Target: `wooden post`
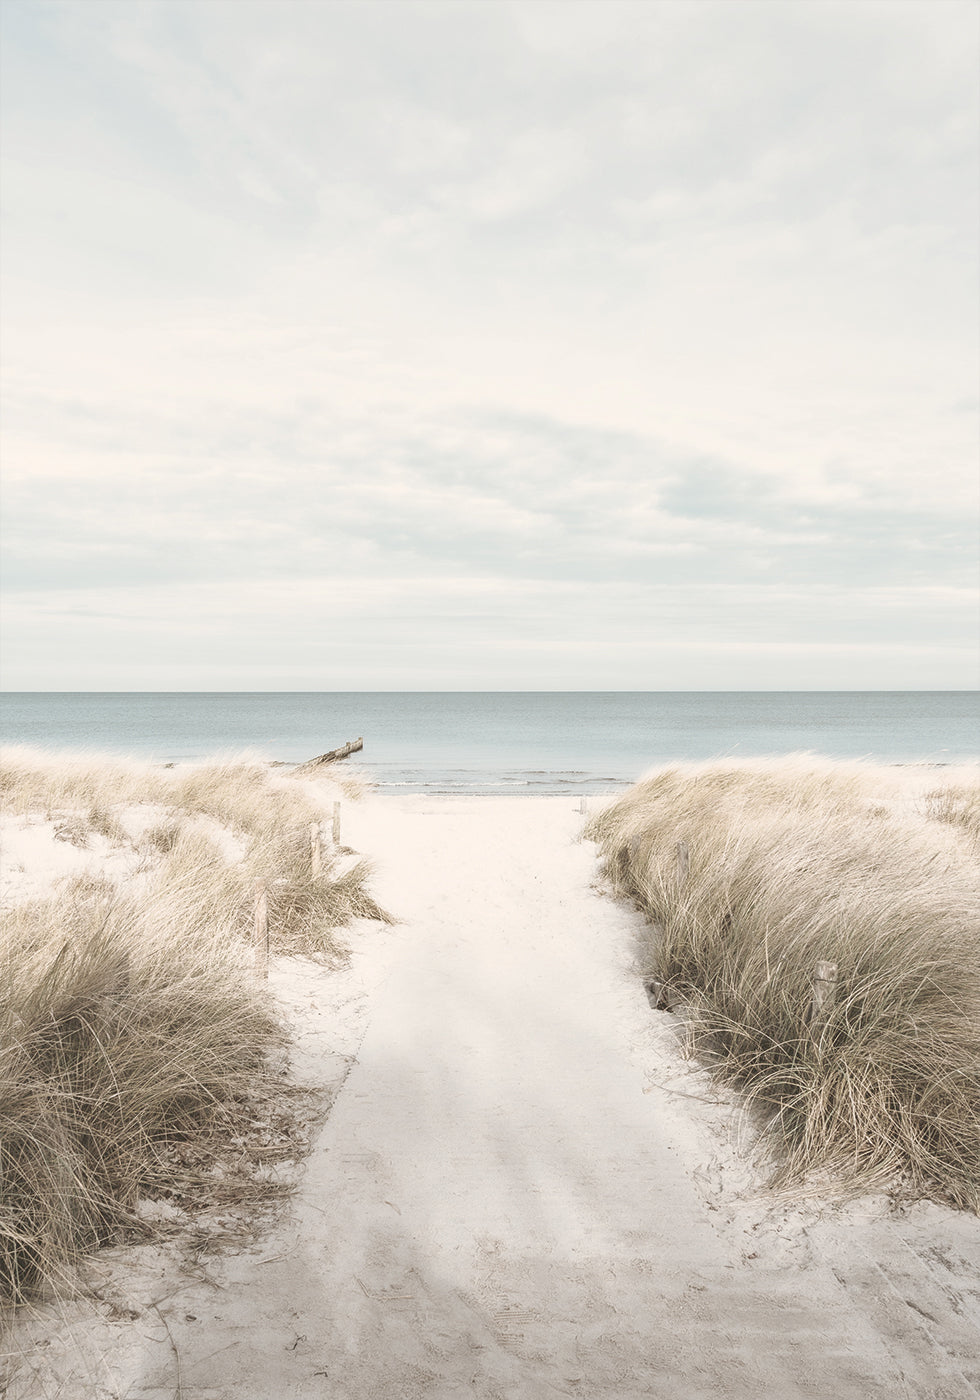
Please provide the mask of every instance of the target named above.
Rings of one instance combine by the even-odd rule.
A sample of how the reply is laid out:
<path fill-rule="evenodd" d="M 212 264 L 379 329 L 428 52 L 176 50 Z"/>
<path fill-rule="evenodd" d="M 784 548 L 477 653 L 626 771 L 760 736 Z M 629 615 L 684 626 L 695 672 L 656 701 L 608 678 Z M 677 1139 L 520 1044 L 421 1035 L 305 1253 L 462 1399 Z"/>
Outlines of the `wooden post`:
<path fill-rule="evenodd" d="M 354 741 L 350 741 L 341 747 L 318 756 L 296 766 L 293 770 L 294 776 L 315 772 L 321 766 L 337 761 L 345 759 L 355 752 L 363 750 L 363 739 L 359 737 Z"/>
<path fill-rule="evenodd" d="M 687 880 L 689 871 L 690 855 L 688 843 L 679 840 L 676 845 L 677 869 L 678 885 L 683 887 Z"/>
<path fill-rule="evenodd" d="M 253 939 L 256 975 L 262 978 L 268 978 L 269 948 L 268 900 L 266 880 L 256 879 L 255 885 L 254 935 Z"/>
<path fill-rule="evenodd" d="M 321 833 L 319 823 L 313 822 L 310 827 L 311 879 L 316 880 L 321 873 L 322 865 Z"/>
<path fill-rule="evenodd" d="M 836 963 L 823 960 L 816 962 L 812 982 L 812 999 L 810 1013 L 811 1023 L 816 1022 L 831 1010 L 835 997 L 838 967 Z"/>
<path fill-rule="evenodd" d="M 579 807 L 580 814 L 585 815 L 588 813 L 588 802 L 587 797 L 581 795 Z"/>
<path fill-rule="evenodd" d="M 339 801 L 333 802 L 332 827 L 332 840 L 335 847 L 339 847 L 340 843 L 341 829 L 341 805 Z"/>

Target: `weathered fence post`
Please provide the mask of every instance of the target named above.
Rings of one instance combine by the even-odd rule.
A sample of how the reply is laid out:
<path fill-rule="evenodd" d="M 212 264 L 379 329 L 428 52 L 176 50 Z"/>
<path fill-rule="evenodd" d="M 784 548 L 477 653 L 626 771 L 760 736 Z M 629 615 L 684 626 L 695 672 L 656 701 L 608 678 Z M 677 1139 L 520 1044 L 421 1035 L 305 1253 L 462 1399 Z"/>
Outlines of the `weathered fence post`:
<path fill-rule="evenodd" d="M 676 844 L 677 874 L 678 882 L 679 886 L 683 887 L 687 880 L 689 871 L 690 855 L 688 843 L 679 840 Z"/>
<path fill-rule="evenodd" d="M 335 847 L 339 847 L 340 843 L 341 829 L 341 805 L 339 801 L 333 802 L 332 825 L 332 840 Z"/>
<path fill-rule="evenodd" d="M 829 1012 L 833 1005 L 836 989 L 838 965 L 833 962 L 821 960 L 816 962 L 812 982 L 812 999 L 810 1011 L 811 1024 L 816 1022 Z"/>
<path fill-rule="evenodd" d="M 584 795 L 580 797 L 579 810 L 580 814 L 585 815 L 588 813 L 588 798 Z"/>
<path fill-rule="evenodd" d="M 254 933 L 253 940 L 256 976 L 268 978 L 269 947 L 268 898 L 266 880 L 256 879 L 255 885 Z"/>
<path fill-rule="evenodd" d="M 313 822 L 310 827 L 310 844 L 311 878 L 315 880 L 320 875 L 322 868 L 321 832 L 319 823 Z"/>

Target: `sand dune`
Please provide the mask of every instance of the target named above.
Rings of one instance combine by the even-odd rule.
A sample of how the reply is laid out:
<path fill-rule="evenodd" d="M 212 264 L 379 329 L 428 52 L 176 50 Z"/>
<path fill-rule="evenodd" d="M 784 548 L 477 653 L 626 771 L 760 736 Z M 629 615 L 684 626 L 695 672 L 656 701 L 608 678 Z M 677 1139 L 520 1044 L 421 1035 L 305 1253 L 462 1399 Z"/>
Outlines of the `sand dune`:
<path fill-rule="evenodd" d="M 96 1296 L 22 1313 L 10 1349 L 17 1353 L 7 1400 L 59 1396 L 202 1400 L 276 1400 L 280 1397 L 525 1400 L 560 1394 L 602 1400 L 792 1397 L 966 1397 L 980 1395 L 980 1226 L 976 1218 L 927 1203 L 892 1210 L 886 1200 L 788 1202 L 769 1198 L 748 1153 L 752 1128 L 703 1072 L 684 1057 L 677 1018 L 650 1010 L 634 965 L 638 915 L 597 888 L 594 847 L 579 838 L 583 820 L 573 799 L 438 799 L 405 796 L 344 805 L 344 840 L 376 860 L 376 894 L 403 923 L 357 925 L 350 968 L 332 972 L 302 960 L 280 960 L 272 975 L 295 1031 L 294 1072 L 336 1094 L 290 1208 L 275 1228 L 222 1249 L 203 1239 L 101 1253 L 85 1270 Z"/>

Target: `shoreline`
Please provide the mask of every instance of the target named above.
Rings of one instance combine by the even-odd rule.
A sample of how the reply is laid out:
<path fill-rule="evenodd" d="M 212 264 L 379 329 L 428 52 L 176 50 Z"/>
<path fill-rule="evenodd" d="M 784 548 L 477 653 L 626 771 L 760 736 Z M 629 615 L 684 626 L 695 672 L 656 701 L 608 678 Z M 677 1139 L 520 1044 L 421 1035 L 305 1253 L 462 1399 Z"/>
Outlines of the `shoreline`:
<path fill-rule="evenodd" d="M 345 758 L 305 772 L 312 759 L 278 759 L 257 748 L 221 748 L 193 757 L 164 758 L 120 749 L 46 747 L 25 743 L 4 743 L 0 745 L 0 763 L 24 761 L 69 767 L 91 764 L 180 773 L 220 765 L 254 763 L 285 775 L 318 778 L 342 787 L 348 780 L 380 796 L 414 794 L 437 796 L 600 796 L 623 792 L 654 773 L 674 768 L 694 773 L 718 765 L 745 768 L 804 763 L 865 771 L 907 771 L 911 773 L 962 771 L 965 776 L 980 771 L 980 754 L 956 758 L 886 758 L 870 752 L 852 756 L 840 756 L 810 748 L 747 754 L 727 752 L 692 758 L 680 756 L 659 757 L 641 765 L 631 775 L 611 774 L 571 768 L 525 768 L 511 763 L 491 769 L 477 763 L 472 769 L 440 763 L 416 769 L 423 776 L 386 781 L 370 758 L 350 763 Z M 446 771 L 473 776 L 471 784 L 453 783 L 441 775 Z M 542 788 L 540 792 L 525 792 L 526 788 Z"/>
<path fill-rule="evenodd" d="M 677 762 L 723 762 L 731 758 L 769 761 L 799 752 L 839 761 L 949 765 L 980 762 L 978 697 L 975 692 L 515 692 L 432 692 L 141 693 L 45 694 L 2 700 L 3 730 L 8 742 L 93 752 L 104 749 L 160 762 L 201 762 L 245 752 L 269 762 L 299 765 L 357 735 L 363 736 L 364 750 L 356 756 L 379 785 L 439 791 L 520 791 L 544 777 L 548 790 L 563 791 L 567 775 L 589 787 L 616 790 L 639 779 L 649 768 Z"/>

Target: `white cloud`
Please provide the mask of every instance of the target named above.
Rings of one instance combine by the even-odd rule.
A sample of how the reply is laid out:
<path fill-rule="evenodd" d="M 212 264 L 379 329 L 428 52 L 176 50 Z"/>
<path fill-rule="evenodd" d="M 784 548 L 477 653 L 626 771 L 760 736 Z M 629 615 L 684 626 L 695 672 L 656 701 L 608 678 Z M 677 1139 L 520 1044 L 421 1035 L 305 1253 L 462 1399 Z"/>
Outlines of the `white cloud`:
<path fill-rule="evenodd" d="M 676 595 L 685 630 L 670 646 L 707 649 L 692 673 L 725 688 L 744 664 L 717 631 L 744 607 L 766 675 L 809 676 L 808 646 L 838 647 L 830 684 L 856 674 L 842 650 L 854 625 L 885 683 L 922 684 L 918 648 L 943 635 L 937 675 L 966 675 L 972 623 L 956 599 L 970 577 L 976 507 L 975 166 L 976 94 L 971 6 L 914 4 L 596 3 L 229 3 L 219 0 L 9 2 L 7 31 L 7 190 L 15 197 L 6 240 L 6 434 L 8 588 L 63 601 L 37 623 L 52 647 L 69 656 L 68 596 L 98 587 L 112 618 L 111 594 L 156 599 L 142 625 L 185 677 L 215 661 L 178 661 L 182 589 L 230 590 L 224 634 L 234 670 L 251 625 L 249 580 L 283 611 L 261 665 L 304 676 L 283 590 L 311 588 L 330 560 L 354 610 L 374 577 L 398 630 L 372 660 L 359 633 L 339 637 L 348 684 L 359 666 L 397 686 L 430 663 L 434 685 L 454 669 L 447 648 L 476 649 L 457 665 L 486 684 L 524 663 L 536 589 L 554 587 L 532 640 L 542 678 L 585 674 L 600 653 L 625 686 L 651 673 L 624 631 L 575 630 L 591 591 L 639 630 Z M 140 655 L 121 623 L 85 624 L 88 671 L 126 685 L 122 655 Z M 471 625 L 458 632 L 427 604 L 403 617 L 403 589 L 428 578 L 448 585 Z M 13 602 L 10 685 L 41 663 L 17 594 Z M 477 607 L 477 579 L 525 597 L 495 620 Z M 832 638 L 806 641 L 825 613 L 821 586 L 850 601 Z M 876 589 L 911 588 L 904 611 L 878 606 Z"/>
<path fill-rule="evenodd" d="M 28 592 L 7 598 L 5 624 L 12 639 L 7 663 L 21 688 L 388 689 L 395 674 L 401 688 L 594 689 L 671 689 L 728 688 L 793 688 L 964 688 L 977 679 L 972 648 L 961 639 L 975 611 L 969 590 L 814 588 L 773 592 L 763 587 L 701 584 L 687 588 L 478 576 L 351 578 L 340 572 L 306 579 L 213 581 L 106 589 Z"/>

